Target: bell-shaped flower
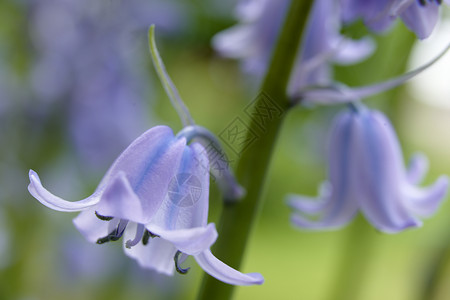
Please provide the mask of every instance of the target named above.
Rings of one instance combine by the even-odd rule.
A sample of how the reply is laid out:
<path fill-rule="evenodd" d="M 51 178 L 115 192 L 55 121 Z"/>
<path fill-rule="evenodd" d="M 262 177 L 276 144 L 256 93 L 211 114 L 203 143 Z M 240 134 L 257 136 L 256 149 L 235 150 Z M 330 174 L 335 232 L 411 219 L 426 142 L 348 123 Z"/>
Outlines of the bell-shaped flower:
<path fill-rule="evenodd" d="M 373 41 L 367 38 L 359 40 L 348 39 L 340 34 L 340 23 L 339 8 L 333 0 L 317 0 L 314 4 L 306 26 L 304 37 L 299 48 L 289 88 L 289 93 L 297 91 L 301 86 L 325 84 L 330 83 L 330 62 L 342 64 L 356 63 L 371 54 L 374 48 Z M 244 0 L 238 3 L 236 14 L 241 23 L 215 35 L 212 42 L 214 47 L 221 55 L 231 58 L 241 59 L 245 71 L 260 78 L 264 75 L 267 68 L 287 11 L 289 7 L 290 0 Z"/>
<path fill-rule="evenodd" d="M 140 265 L 170 275 L 175 269 L 181 273 L 187 272 L 178 264 L 189 255 L 193 256 L 201 267 L 209 274 L 226 283 L 237 285 L 261 284 L 264 278 L 258 273 L 243 274 L 229 267 L 214 257 L 209 249 L 218 236 L 213 222 L 207 225 L 209 193 L 209 162 L 205 149 L 198 143 L 188 144 L 183 136 L 174 136 L 171 129 L 165 126 L 157 126 L 147 131 L 133 142 L 115 161 L 91 196 L 83 200 L 75 202 L 66 201 L 54 195 L 43 187 L 37 174 L 31 170 L 29 192 L 44 205 L 55 210 L 69 212 L 82 211 L 74 220 L 75 226 L 88 241 L 100 244 L 117 240 L 124 236 L 124 250 L 127 255 L 137 260 Z"/>
<path fill-rule="evenodd" d="M 414 156 L 408 169 L 404 169 L 402 153 L 397 137 L 389 121 L 382 113 L 364 108 L 360 108 L 353 110 L 348 110 L 342 113 L 336 118 L 331 131 L 329 145 L 329 177 L 327 182 L 322 185 L 317 199 L 303 196 L 290 196 L 289 204 L 295 211 L 292 216 L 292 222 L 297 226 L 308 229 L 337 229 L 348 224 L 359 210 L 374 227 L 383 232 L 390 233 L 395 233 L 410 227 L 420 227 L 422 223 L 419 217 L 427 217 L 432 215 L 445 197 L 448 185 L 448 180 L 447 176 L 442 176 L 431 186 L 423 188 L 418 186 L 427 169 L 426 157 L 419 155 Z"/>
<path fill-rule="evenodd" d="M 423 39 L 427 38 L 433 30 L 437 22 L 439 15 L 439 10 L 442 0 L 372 0 L 368 1 L 364 0 L 341 0 L 341 4 L 343 8 L 343 18 L 344 22 L 351 22 L 358 18 L 362 18 L 367 26 L 372 30 L 376 32 L 382 32 L 389 28 L 399 16 L 406 26 L 417 35 L 418 38 Z M 446 0 L 445 3 L 450 3 L 450 1 Z"/>

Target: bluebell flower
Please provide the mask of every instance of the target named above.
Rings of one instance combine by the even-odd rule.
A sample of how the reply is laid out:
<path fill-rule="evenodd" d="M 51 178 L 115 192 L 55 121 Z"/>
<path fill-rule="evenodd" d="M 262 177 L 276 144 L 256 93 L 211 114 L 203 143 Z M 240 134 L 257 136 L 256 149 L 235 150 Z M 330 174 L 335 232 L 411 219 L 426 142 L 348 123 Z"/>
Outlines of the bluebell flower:
<path fill-rule="evenodd" d="M 371 1 L 359 0 L 341 0 L 343 11 L 343 22 L 351 22 L 358 18 L 362 18 L 367 26 L 372 30 L 376 32 L 382 32 L 389 28 L 397 18 L 401 18 L 405 25 L 421 39 L 427 38 L 430 35 L 436 24 L 439 16 L 439 7 L 443 1 L 437 0 L 375 0 Z M 450 4 L 450 1 L 446 0 L 445 2 Z"/>
<path fill-rule="evenodd" d="M 328 84 L 331 80 L 330 62 L 345 64 L 355 63 L 363 59 L 373 52 L 374 44 L 370 39 L 354 40 L 348 39 L 340 34 L 340 22 L 339 7 L 333 0 L 317 0 L 314 4 L 307 26 L 303 40 L 299 49 L 297 59 L 291 80 L 289 91 L 293 92 L 306 85 Z M 265 74 L 269 61 L 290 2 L 289 0 L 250 0 L 238 2 L 237 15 L 241 23 L 220 33 L 213 38 L 213 46 L 220 54 L 226 57 L 241 59 L 245 71 L 260 77 Z"/>
<path fill-rule="evenodd" d="M 100 244 L 124 238 L 124 250 L 127 255 L 137 260 L 140 265 L 170 275 L 175 269 L 181 273 L 185 273 L 186 269 L 181 268 L 180 264 L 188 255 L 192 255 L 201 267 L 209 274 L 226 283 L 237 285 L 261 284 L 264 278 L 258 273 L 243 274 L 229 267 L 212 255 L 210 248 L 217 238 L 217 232 L 213 223 L 207 223 L 209 194 L 209 163 L 206 151 L 200 144 L 194 143 L 187 145 L 186 138 L 179 136 L 175 137 L 169 127 L 158 126 L 150 129 L 138 138 L 117 158 L 92 195 L 85 199 L 75 202 L 66 201 L 52 194 L 43 187 L 37 174 L 30 169 L 30 179 L 29 192 L 44 205 L 58 211 L 73 212 L 82 211 L 73 221 L 76 227 L 88 241 Z"/>
<path fill-rule="evenodd" d="M 354 110 L 348 110 L 340 114 L 335 120 L 331 131 L 329 145 L 329 162 L 328 181 L 322 185 L 317 200 L 310 197 L 293 195 L 289 197 L 289 204 L 294 210 L 291 220 L 296 225 L 302 228 L 313 229 L 335 229 L 345 226 L 360 211 L 374 227 L 383 232 L 390 233 L 395 233 L 410 227 L 422 226 L 422 221 L 418 218 L 431 216 L 437 209 L 445 197 L 448 185 L 448 179 L 445 175 L 440 177 L 431 186 L 423 188 L 418 186 L 426 172 L 427 166 L 426 158 L 422 155 L 417 155 L 413 157 L 408 169 L 404 169 L 402 153 L 397 137 L 388 119 L 380 112 L 362 108 Z"/>

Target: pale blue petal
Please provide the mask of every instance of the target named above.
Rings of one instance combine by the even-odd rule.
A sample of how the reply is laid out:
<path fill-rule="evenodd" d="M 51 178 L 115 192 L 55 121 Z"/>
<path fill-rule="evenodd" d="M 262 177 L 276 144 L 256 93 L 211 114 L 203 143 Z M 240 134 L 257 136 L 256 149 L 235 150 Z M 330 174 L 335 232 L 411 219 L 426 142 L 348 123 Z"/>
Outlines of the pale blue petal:
<path fill-rule="evenodd" d="M 407 176 L 407 181 L 412 184 L 418 184 L 422 181 L 428 170 L 428 160 L 426 156 L 422 154 L 418 153 L 411 157 L 408 168 L 406 176 Z"/>
<path fill-rule="evenodd" d="M 96 208 L 99 214 L 105 216 L 113 216 L 120 219 L 124 219 L 139 223 L 144 223 L 149 220 L 143 208 L 146 204 L 143 202 L 151 201 L 151 198 L 140 199 L 133 190 L 127 178 L 126 174 L 122 171 L 117 173 L 116 177 L 111 180 L 106 187 L 103 193 L 100 201 Z"/>
<path fill-rule="evenodd" d="M 400 16 L 407 27 L 416 34 L 419 39 L 425 39 L 430 35 L 434 28 L 438 20 L 439 14 L 439 7 L 438 3 L 433 1 L 425 3 L 427 5 L 422 6 L 417 3 L 414 3 L 408 6 L 400 15 Z"/>
<path fill-rule="evenodd" d="M 350 39 L 346 38 L 342 38 L 338 41 L 336 54 L 333 57 L 333 61 L 339 64 L 343 65 L 347 65 L 359 62 L 371 55 L 374 51 L 376 47 L 375 43 L 373 39 L 369 37 L 365 37 L 358 40 Z"/>
<path fill-rule="evenodd" d="M 249 57 L 258 50 L 254 44 L 255 43 L 249 43 L 249 39 L 251 41 L 254 36 L 254 29 L 247 25 L 237 25 L 221 32 L 215 35 L 212 40 L 212 44 L 215 49 L 222 55 L 226 57 L 233 58 L 240 58 Z"/>
<path fill-rule="evenodd" d="M 416 227 L 422 225 L 421 221 L 414 217 L 403 204 L 404 196 L 402 192 L 402 186 L 405 182 L 404 179 L 406 175 L 404 171 L 403 160 L 399 144 L 394 131 L 388 119 L 378 112 L 372 112 L 367 111 L 356 114 L 357 121 L 355 138 L 360 147 L 355 153 L 355 158 L 359 166 L 358 171 L 356 175 L 359 183 L 356 187 L 358 191 L 357 195 L 360 207 L 362 211 L 369 221 L 377 228 L 382 231 L 389 233 L 395 233 L 410 227 Z"/>
<path fill-rule="evenodd" d="M 216 241 L 217 237 L 217 232 L 214 224 L 211 223 L 204 227 L 199 227 L 187 229 L 171 230 L 166 230 L 155 225 L 150 224 L 146 225 L 147 229 L 154 234 L 158 235 L 161 239 L 165 239 L 174 245 L 176 249 L 180 251 L 189 255 L 194 255 L 199 253 L 205 250 L 210 248 L 212 244 Z"/>
<path fill-rule="evenodd" d="M 329 184 L 332 188 L 322 188 L 319 199 L 315 204 L 311 203 L 307 203 L 305 198 L 297 198 L 291 204 L 300 210 L 293 214 L 291 219 L 294 224 L 300 227 L 310 229 L 337 229 L 349 223 L 358 211 L 358 204 L 354 194 L 354 168 L 358 166 L 354 164 L 352 154 L 354 141 L 353 134 L 354 121 L 351 113 L 345 112 L 338 116 L 333 124 L 330 136 L 329 166 Z M 306 217 L 301 214 L 312 214 L 319 216 L 314 220 Z"/>
<path fill-rule="evenodd" d="M 172 179 L 166 187 L 168 193 L 157 211 L 150 221 L 150 223 L 167 230 L 185 229 L 195 227 L 203 227 L 207 225 L 209 194 L 209 163 L 206 150 L 199 143 L 194 143 L 189 146 L 184 148 L 183 156 Z"/>
<path fill-rule="evenodd" d="M 142 135 L 131 144 L 118 158 L 108 172 L 101 184 L 111 191 L 101 202 L 102 209 L 109 211 L 114 210 L 116 200 L 118 207 L 125 207 L 128 200 L 128 196 L 132 195 L 135 205 L 121 213 L 132 221 L 144 223 L 148 222 L 159 209 L 163 202 L 167 194 L 167 189 L 172 178 L 176 175 L 186 144 L 185 139 L 175 139 L 170 128 L 163 126 L 158 126 L 151 129 Z M 135 203 L 138 198 L 141 206 L 141 214 L 137 209 L 138 205 Z M 133 211 L 136 213 L 136 220 L 132 219 Z M 120 191 L 121 196 L 113 194 Z M 119 208 L 116 212 L 120 214 Z M 125 174 L 118 177 L 118 174 Z"/>
<path fill-rule="evenodd" d="M 448 177 L 444 175 L 438 178 L 434 184 L 427 188 L 423 188 L 412 186 L 406 187 L 404 204 L 412 214 L 422 217 L 428 217 L 435 213 L 439 207 L 442 202 L 445 198 L 448 188 Z"/>
<path fill-rule="evenodd" d="M 174 271 L 174 255 L 176 254 L 177 250 L 172 243 L 161 238 L 156 237 L 149 239 L 147 246 L 140 243 L 130 248 L 126 248 L 124 244 L 124 251 L 126 255 L 136 260 L 141 267 L 151 269 L 166 275 L 173 275 Z M 136 230 L 136 224 L 131 223 L 128 227 L 123 237 L 124 241 L 134 238 L 134 234 Z"/>
<path fill-rule="evenodd" d="M 95 206 L 99 202 L 102 191 L 98 189 L 89 197 L 79 201 L 73 202 L 67 201 L 61 198 L 54 195 L 42 186 L 40 179 L 37 173 L 30 169 L 29 174 L 30 183 L 28 187 L 30 194 L 43 204 L 48 207 L 57 211 L 72 212 L 81 211 L 89 208 Z"/>
<path fill-rule="evenodd" d="M 251 22 L 257 20 L 258 16 L 259 18 L 263 12 L 264 7 L 263 3 L 267 0 L 245 0 L 238 2 L 238 3 L 236 7 L 236 15 L 241 21 L 246 22 Z"/>
<path fill-rule="evenodd" d="M 249 273 L 245 274 L 238 271 L 230 267 L 219 260 L 212 254 L 210 250 L 206 250 L 206 251 L 194 256 L 197 262 L 202 268 L 205 272 L 219 280 L 226 283 L 234 285 L 250 285 L 261 284 L 265 281 L 262 275 L 258 273 Z"/>

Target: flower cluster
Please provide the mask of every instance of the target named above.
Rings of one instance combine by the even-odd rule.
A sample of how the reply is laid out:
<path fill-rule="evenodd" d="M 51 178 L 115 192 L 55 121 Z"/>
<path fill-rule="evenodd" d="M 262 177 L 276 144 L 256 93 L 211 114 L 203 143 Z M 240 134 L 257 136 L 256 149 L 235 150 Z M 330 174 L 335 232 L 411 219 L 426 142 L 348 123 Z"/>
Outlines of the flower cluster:
<path fill-rule="evenodd" d="M 329 145 L 329 179 L 321 186 L 318 198 L 291 195 L 288 203 L 294 210 L 291 221 L 299 227 L 310 229 L 336 229 L 347 225 L 359 211 L 381 232 L 396 233 L 408 228 L 422 226 L 421 218 L 432 216 L 446 196 L 449 178 L 442 176 L 429 187 L 418 187 L 426 172 L 428 160 L 422 155 L 415 155 L 408 169 L 404 168 L 401 148 L 393 128 L 387 118 L 380 112 L 366 108 L 358 101 L 366 97 L 397 86 L 433 64 L 440 56 L 425 66 L 402 76 L 368 87 L 348 88 L 334 80 L 332 72 L 332 64 L 353 64 L 366 58 L 374 51 L 375 45 L 369 37 L 353 40 L 341 34 L 342 26 L 361 18 L 375 32 L 385 31 L 398 16 L 421 39 L 429 36 L 436 22 L 441 1 L 424 0 L 384 1 L 332 0 L 316 0 L 312 6 L 286 92 L 291 100 L 290 107 L 299 104 L 348 104 L 349 108 L 337 116 L 331 131 Z M 265 279 L 258 273 L 242 273 L 228 266 L 213 255 L 210 249 L 218 237 L 215 225 L 208 222 L 209 192 L 211 158 L 223 153 L 215 136 L 206 129 L 196 125 L 167 72 L 156 48 L 153 25 L 149 32 L 150 50 L 157 74 L 184 126 L 176 136 L 168 126 L 153 127 L 137 138 L 113 163 L 91 196 L 76 202 L 64 200 L 44 188 L 37 173 L 30 169 L 28 191 L 40 202 L 53 210 L 80 213 L 73 221 L 74 225 L 89 242 L 100 244 L 123 239 L 124 252 L 144 267 L 169 275 L 188 272 L 180 265 L 191 255 L 205 272 L 223 282 L 234 285 L 262 284 Z M 84 1 L 63 0 L 53 4 L 53 0 L 44 0 L 55 5 L 40 6 L 33 2 L 32 18 L 37 25 L 35 31 L 35 45 L 45 50 L 34 70 L 34 78 L 44 97 L 59 98 L 71 93 L 75 136 L 90 145 L 88 132 L 97 126 L 85 121 L 87 115 L 116 118 L 105 106 L 123 114 L 122 102 L 134 103 L 143 98 L 140 89 L 142 77 L 132 73 L 134 54 L 128 49 L 130 33 L 147 24 L 146 2 L 134 0 L 126 5 L 118 4 L 112 16 L 93 4 L 87 11 Z M 245 71 L 261 76 L 266 73 L 290 0 L 246 0 L 239 2 L 236 12 L 241 23 L 215 36 L 212 44 L 224 56 L 242 59 Z M 246 193 L 237 183 L 227 165 L 217 183 L 229 205 Z M 67 38 L 61 40 L 52 38 L 55 33 L 49 32 L 46 20 L 49 14 L 60 16 L 56 34 L 63 32 Z M 98 28 L 91 24 L 100 17 L 103 21 Z M 212 153 L 200 141 L 214 145 Z M 88 118 L 101 123 L 104 130 L 105 119 Z M 103 141 L 96 137 L 92 139 L 102 145 Z M 119 127 L 131 122 L 119 121 Z M 43 78 L 54 82 L 37 82 Z M 135 119 L 132 111 L 126 116 Z M 76 56 L 77 60 L 66 61 Z M 76 53 L 73 49 L 84 49 Z"/>
<path fill-rule="evenodd" d="M 371 39 L 367 38 L 359 40 L 354 40 L 346 38 L 339 33 L 341 27 L 338 12 L 340 8 L 334 0 L 316 0 L 313 6 L 302 43 L 298 53 L 298 57 L 291 80 L 290 91 L 295 92 L 306 85 L 316 85 L 329 84 L 331 80 L 329 61 L 342 64 L 351 64 L 360 61 L 372 53 L 374 45 Z M 244 70 L 257 76 L 264 74 L 267 67 L 290 1 L 286 0 L 252 0 L 250 1 L 241 1 L 237 7 L 236 13 L 241 23 L 216 35 L 213 40 L 213 45 L 218 52 L 226 57 L 242 59 Z"/>

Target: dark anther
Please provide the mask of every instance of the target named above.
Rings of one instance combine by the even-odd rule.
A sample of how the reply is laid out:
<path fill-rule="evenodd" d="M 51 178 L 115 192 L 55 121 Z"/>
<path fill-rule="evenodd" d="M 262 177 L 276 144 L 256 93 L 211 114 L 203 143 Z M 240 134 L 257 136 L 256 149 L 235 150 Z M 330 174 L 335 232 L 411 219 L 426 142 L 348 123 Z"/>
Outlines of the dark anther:
<path fill-rule="evenodd" d="M 95 216 L 96 214 L 97 218 L 103 221 L 109 221 L 113 219 L 113 217 L 100 215 L 96 210 L 95 212 Z"/>
<path fill-rule="evenodd" d="M 418 0 L 418 1 L 421 6 L 425 6 L 426 4 L 426 0 Z"/>
<path fill-rule="evenodd" d="M 178 262 L 180 254 L 182 254 L 182 252 L 181 251 L 177 251 L 174 257 L 175 267 L 177 272 L 184 275 L 185 274 L 187 273 L 190 268 L 191 267 L 189 267 L 185 269 L 184 269 L 179 266 L 179 262 Z"/>
<path fill-rule="evenodd" d="M 436 0 L 436 1 L 440 6 L 442 4 L 442 0 Z"/>
<path fill-rule="evenodd" d="M 154 234 L 148 230 L 145 230 L 142 240 L 143 245 L 147 245 L 149 241 L 150 237 L 151 238 L 159 237 L 159 236 Z"/>
<path fill-rule="evenodd" d="M 120 226 L 118 226 L 118 227 L 106 236 L 102 238 L 99 238 L 96 243 L 99 244 L 103 244 L 107 242 L 119 240 L 122 236 L 125 230 L 125 226 L 120 232 L 119 230 Z"/>

